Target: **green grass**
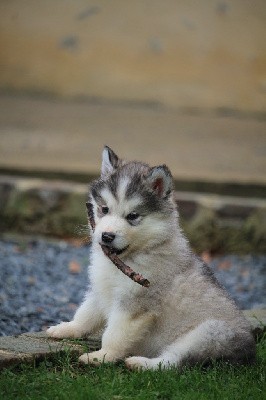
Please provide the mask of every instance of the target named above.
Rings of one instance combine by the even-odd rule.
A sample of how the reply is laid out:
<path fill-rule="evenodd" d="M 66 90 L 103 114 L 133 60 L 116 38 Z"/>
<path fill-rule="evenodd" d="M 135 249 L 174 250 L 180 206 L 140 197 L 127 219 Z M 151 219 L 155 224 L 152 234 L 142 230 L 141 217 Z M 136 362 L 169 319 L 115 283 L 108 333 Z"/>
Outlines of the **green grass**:
<path fill-rule="evenodd" d="M 46 400 L 77 399 L 95 399 L 99 400 L 104 399 L 146 399 L 191 399 L 200 400 L 223 399 L 234 400 L 241 399 L 246 400 L 263 399 L 266 392 L 265 377 L 266 351 L 266 337 L 257 344 L 258 354 L 257 364 L 250 366 L 233 366 L 226 364 L 218 364 L 206 369 L 195 367 L 191 369 L 186 369 L 180 372 L 176 369 L 165 371 L 158 371 L 130 372 L 121 365 L 103 365 L 99 367 L 81 366 L 67 354 L 50 361 L 44 361 L 37 366 L 24 366 L 3 370 L 0 376 L 0 399 L 6 400 L 17 399 L 21 400 L 26 399 Z"/>

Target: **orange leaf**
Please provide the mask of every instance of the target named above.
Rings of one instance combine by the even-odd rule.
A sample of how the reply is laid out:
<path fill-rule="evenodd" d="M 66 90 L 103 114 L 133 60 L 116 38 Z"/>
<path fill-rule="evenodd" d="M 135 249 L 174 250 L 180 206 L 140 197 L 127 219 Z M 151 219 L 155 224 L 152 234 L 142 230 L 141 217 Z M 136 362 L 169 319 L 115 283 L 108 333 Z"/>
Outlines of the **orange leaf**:
<path fill-rule="evenodd" d="M 79 274 L 81 272 L 81 268 L 80 264 L 76 261 L 75 262 L 74 260 L 69 262 L 69 272 L 72 274 Z"/>

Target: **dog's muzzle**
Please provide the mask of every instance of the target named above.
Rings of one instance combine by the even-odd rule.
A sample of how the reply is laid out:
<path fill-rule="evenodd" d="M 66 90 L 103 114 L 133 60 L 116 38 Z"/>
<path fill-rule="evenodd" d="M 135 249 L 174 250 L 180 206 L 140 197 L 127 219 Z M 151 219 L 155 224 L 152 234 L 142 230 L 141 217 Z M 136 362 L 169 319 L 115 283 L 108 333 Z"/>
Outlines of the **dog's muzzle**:
<path fill-rule="evenodd" d="M 116 246 L 112 246 L 112 242 L 113 242 L 116 236 L 113 232 L 103 232 L 102 235 L 102 239 L 101 244 L 102 244 L 109 248 L 112 253 L 118 255 L 122 254 L 129 246 L 127 246 L 123 248 L 120 249 L 115 247 Z"/>

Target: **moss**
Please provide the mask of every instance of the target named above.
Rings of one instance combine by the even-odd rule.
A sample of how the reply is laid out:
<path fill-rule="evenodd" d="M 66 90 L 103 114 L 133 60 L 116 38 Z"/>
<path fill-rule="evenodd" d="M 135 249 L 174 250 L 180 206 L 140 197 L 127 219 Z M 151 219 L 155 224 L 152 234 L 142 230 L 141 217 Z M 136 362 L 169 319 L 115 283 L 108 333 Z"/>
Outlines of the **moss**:
<path fill-rule="evenodd" d="M 200 253 L 206 250 L 213 252 L 234 253 L 242 254 L 253 253 L 266 253 L 266 214 L 265 210 L 260 210 L 255 212 L 248 218 L 244 221 L 231 219 L 220 219 L 214 211 L 202 207 L 191 221 L 182 221 L 182 224 L 192 246 L 196 252 Z"/>
<path fill-rule="evenodd" d="M 5 205 L 0 211 L 0 228 L 1 232 L 10 231 L 33 234 L 41 234 L 61 237 L 72 236 L 78 236 L 79 227 L 84 231 L 83 227 L 87 225 L 87 217 L 85 204 L 87 195 L 83 192 L 64 190 L 56 191 L 45 187 L 41 189 L 30 187 L 26 190 L 19 188 L 14 188 L 9 194 L 9 198 Z M 181 219 L 181 224 L 192 246 L 198 254 L 206 250 L 213 252 L 246 254 L 251 253 L 266 253 L 266 209 L 261 208 L 255 211 L 245 219 L 236 213 L 232 215 L 222 215 L 215 211 L 213 204 L 206 204 L 197 206 L 195 214 L 191 217 L 191 213 L 187 213 L 187 218 Z"/>
<path fill-rule="evenodd" d="M 258 210 L 251 215 L 247 220 L 244 225 L 243 229 L 243 233 L 246 239 L 250 244 L 251 248 L 257 252 L 266 253 L 266 210 Z"/>
<path fill-rule="evenodd" d="M 19 192 L 15 191 L 13 192 L 8 205 L 1 216 L 1 231 L 12 230 L 20 232 L 35 233 L 57 236 L 73 236 L 77 226 L 87 223 L 86 217 L 85 198 L 85 194 L 73 192 L 74 193 L 61 192 L 54 196 L 54 191 L 50 194 L 47 190 L 45 194 L 37 190 L 30 190 Z"/>
<path fill-rule="evenodd" d="M 217 220 L 213 211 L 206 209 L 202 207 L 198 211 L 194 217 L 190 222 L 183 222 L 184 230 L 187 235 L 192 246 L 199 254 L 205 250 L 218 251 L 221 246 L 221 234 L 217 224 Z"/>

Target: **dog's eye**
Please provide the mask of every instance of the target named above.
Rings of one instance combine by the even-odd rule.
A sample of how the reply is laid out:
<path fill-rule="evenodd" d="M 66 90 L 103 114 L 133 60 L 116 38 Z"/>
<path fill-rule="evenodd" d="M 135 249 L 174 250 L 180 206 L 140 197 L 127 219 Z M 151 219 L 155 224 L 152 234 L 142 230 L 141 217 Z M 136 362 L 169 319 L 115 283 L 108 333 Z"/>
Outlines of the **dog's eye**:
<path fill-rule="evenodd" d="M 131 212 L 133 213 L 129 213 L 126 217 L 127 221 L 133 221 L 139 218 L 139 214 L 135 212 Z"/>
<path fill-rule="evenodd" d="M 109 210 L 110 209 L 106 206 L 102 206 L 101 209 L 102 213 L 104 214 L 108 214 Z"/>

